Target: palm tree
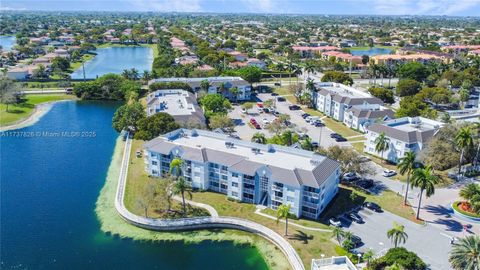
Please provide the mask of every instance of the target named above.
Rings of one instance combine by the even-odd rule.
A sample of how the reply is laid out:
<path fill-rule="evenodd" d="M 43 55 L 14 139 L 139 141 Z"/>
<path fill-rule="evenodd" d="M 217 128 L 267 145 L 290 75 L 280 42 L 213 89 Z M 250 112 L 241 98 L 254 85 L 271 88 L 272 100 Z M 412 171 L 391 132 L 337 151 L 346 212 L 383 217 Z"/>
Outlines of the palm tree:
<path fill-rule="evenodd" d="M 139 76 L 139 73 L 137 69 L 133 68 L 130 71 L 131 78 L 130 79 L 134 80 L 138 80 Z"/>
<path fill-rule="evenodd" d="M 129 79 L 131 78 L 131 74 L 130 70 L 125 69 L 122 71 L 122 75 L 121 73 L 122 77 L 124 77 L 125 79 Z"/>
<path fill-rule="evenodd" d="M 288 64 L 287 65 L 287 66 L 289 73 L 289 86 L 291 83 L 291 76 L 296 67 L 296 65 L 294 65 L 290 60 Z"/>
<path fill-rule="evenodd" d="M 305 72 L 307 72 L 307 77 L 311 76 L 310 75 L 310 73 L 314 73 L 316 69 L 315 65 L 311 63 L 307 63 L 305 68 Z"/>
<path fill-rule="evenodd" d="M 181 194 L 182 198 L 183 210 L 183 214 L 186 215 L 186 209 L 185 194 L 186 192 L 189 196 L 191 200 L 192 197 L 192 193 L 191 192 L 192 190 L 188 183 L 187 183 L 183 177 L 179 177 L 177 181 L 174 182 L 172 192 L 176 195 Z"/>
<path fill-rule="evenodd" d="M 253 142 L 262 144 L 266 144 L 267 140 L 264 134 L 259 132 L 257 132 L 252 136 L 251 141 Z"/>
<path fill-rule="evenodd" d="M 142 79 L 145 84 L 149 82 L 148 81 L 151 79 L 150 72 L 148 70 L 144 70 L 142 74 Z"/>
<path fill-rule="evenodd" d="M 379 66 L 376 64 L 372 62 L 371 64 L 370 62 L 370 67 L 371 75 L 373 76 L 374 80 L 374 84 L 376 84 L 376 80 L 377 74 L 379 70 Z"/>
<path fill-rule="evenodd" d="M 302 68 L 298 66 L 295 66 L 294 71 L 293 71 L 297 79 L 297 86 L 299 82 L 299 76 L 303 74 Z"/>
<path fill-rule="evenodd" d="M 449 260 L 453 268 L 459 270 L 478 270 L 480 267 L 480 236 L 476 235 L 468 236 L 459 240 L 458 242 L 454 243 L 450 256 Z"/>
<path fill-rule="evenodd" d="M 375 142 L 375 149 L 377 152 L 381 152 L 381 156 L 384 160 L 384 155 L 383 155 L 385 151 L 389 150 L 390 139 L 386 137 L 384 132 L 381 132 L 374 142 Z"/>
<path fill-rule="evenodd" d="M 406 241 L 408 237 L 408 235 L 404 230 L 404 226 L 394 222 L 393 224 L 393 228 L 387 231 L 387 237 L 391 240 L 394 245 L 395 249 L 400 243 L 404 244 Z"/>
<path fill-rule="evenodd" d="M 421 190 L 419 198 L 417 213 L 416 218 L 419 219 L 420 210 L 423 193 L 425 190 L 427 198 L 434 194 L 435 190 L 434 186 L 438 181 L 438 176 L 434 174 L 431 166 L 427 166 L 424 168 L 418 168 L 414 170 L 412 179 L 411 184 L 412 187 L 417 187 Z"/>
<path fill-rule="evenodd" d="M 410 152 L 406 152 L 404 157 L 400 159 L 398 165 L 397 163 L 397 167 L 402 175 L 407 174 L 407 178 L 406 189 L 404 200 L 404 205 L 407 205 L 408 191 L 410 178 L 411 174 L 415 168 L 419 167 L 420 163 L 416 161 L 416 153 L 412 151 L 408 151 Z"/>
<path fill-rule="evenodd" d="M 468 201 L 470 201 L 475 195 L 480 194 L 480 186 L 474 183 L 469 183 L 460 190 L 459 195 L 463 198 Z"/>
<path fill-rule="evenodd" d="M 183 160 L 182 160 L 178 158 L 175 158 L 171 161 L 170 166 L 170 174 L 173 174 L 178 179 L 179 175 L 180 177 L 182 173 Z"/>
<path fill-rule="evenodd" d="M 279 206 L 277 210 L 277 223 L 278 223 L 280 219 L 285 218 L 285 236 L 289 235 L 288 234 L 288 218 L 290 214 L 290 211 L 291 205 L 287 204 L 288 205 L 283 205 L 283 204 Z"/>
<path fill-rule="evenodd" d="M 234 86 L 235 87 L 231 87 L 229 90 L 229 91 L 232 95 L 235 103 L 237 101 L 238 95 L 240 91 L 239 91 L 238 87 Z"/>
<path fill-rule="evenodd" d="M 314 106 L 315 108 L 315 103 L 313 99 L 314 99 L 314 91 L 316 90 L 315 85 L 313 81 L 314 80 L 309 79 L 307 80 L 306 89 L 308 89 L 310 92 L 310 99 L 309 101 L 313 108 Z"/>
<path fill-rule="evenodd" d="M 342 237 L 345 235 L 345 231 L 340 227 L 334 227 L 332 231 L 333 238 L 334 237 L 335 237 L 338 243 L 341 244 L 340 242 Z"/>
<path fill-rule="evenodd" d="M 468 127 L 462 127 L 459 131 L 455 137 L 455 142 L 457 146 L 461 149 L 461 152 L 459 164 L 458 175 L 462 174 L 461 173 L 461 168 L 464 156 L 464 151 L 473 146 L 473 137 L 472 130 Z"/>

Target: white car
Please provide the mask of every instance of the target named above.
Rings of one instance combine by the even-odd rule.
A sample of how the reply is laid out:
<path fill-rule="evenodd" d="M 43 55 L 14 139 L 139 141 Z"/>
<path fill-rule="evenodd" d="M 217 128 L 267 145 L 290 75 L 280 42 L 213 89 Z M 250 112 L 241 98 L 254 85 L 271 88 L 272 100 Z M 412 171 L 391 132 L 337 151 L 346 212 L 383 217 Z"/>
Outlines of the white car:
<path fill-rule="evenodd" d="M 391 170 L 384 170 L 382 174 L 384 177 L 391 177 L 397 174 L 395 171 Z"/>
<path fill-rule="evenodd" d="M 346 181 L 350 182 L 351 181 L 355 180 L 359 178 L 356 174 L 355 172 L 348 172 L 350 173 L 346 173 L 343 177 L 343 180 Z"/>
<path fill-rule="evenodd" d="M 341 221 L 338 219 L 334 217 L 333 217 L 329 219 L 330 226 L 331 225 L 335 227 L 341 227 L 342 225 Z"/>
<path fill-rule="evenodd" d="M 270 123 L 270 121 L 265 118 L 262 120 L 264 125 L 266 125 Z"/>

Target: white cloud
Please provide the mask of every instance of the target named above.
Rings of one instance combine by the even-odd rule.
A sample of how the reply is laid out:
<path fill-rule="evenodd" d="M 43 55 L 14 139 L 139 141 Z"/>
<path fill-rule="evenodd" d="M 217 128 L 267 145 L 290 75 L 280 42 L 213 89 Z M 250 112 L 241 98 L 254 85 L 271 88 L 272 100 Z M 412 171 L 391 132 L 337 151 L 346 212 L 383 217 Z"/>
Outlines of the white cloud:
<path fill-rule="evenodd" d="M 455 15 L 470 8 L 480 5 L 480 0 L 375 0 L 373 4 L 374 9 L 377 14 L 394 15 Z"/>
<path fill-rule="evenodd" d="M 0 11 L 18 11 L 27 10 L 24 8 L 17 8 L 5 6 L 0 6 Z"/>
<path fill-rule="evenodd" d="M 147 11 L 172 12 L 202 12 L 201 4 L 202 0 L 141 0 L 131 0 L 132 4 L 135 6 L 136 10 Z"/>

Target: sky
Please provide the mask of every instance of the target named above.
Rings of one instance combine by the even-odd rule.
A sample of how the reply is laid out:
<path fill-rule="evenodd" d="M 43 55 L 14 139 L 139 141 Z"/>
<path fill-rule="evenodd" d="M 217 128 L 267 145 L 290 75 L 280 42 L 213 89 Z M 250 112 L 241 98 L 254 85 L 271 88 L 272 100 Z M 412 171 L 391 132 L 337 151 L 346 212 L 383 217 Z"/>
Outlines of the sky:
<path fill-rule="evenodd" d="M 0 0 L 0 10 L 36 10 L 59 11 L 146 11 L 169 12 L 202 12 L 225 13 L 270 13 L 317 14 L 373 15 L 438 15 L 461 16 L 480 16 L 480 0 Z"/>

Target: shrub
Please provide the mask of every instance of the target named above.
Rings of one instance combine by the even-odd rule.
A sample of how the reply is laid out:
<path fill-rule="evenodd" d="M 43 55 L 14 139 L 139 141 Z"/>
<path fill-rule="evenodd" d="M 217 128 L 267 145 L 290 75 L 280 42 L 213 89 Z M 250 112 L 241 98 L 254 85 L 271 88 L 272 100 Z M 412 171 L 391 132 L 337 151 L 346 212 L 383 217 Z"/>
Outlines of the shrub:
<path fill-rule="evenodd" d="M 420 259 L 416 253 L 409 251 L 402 247 L 396 247 L 398 248 L 393 248 L 388 251 L 384 256 L 373 261 L 369 264 L 369 269 L 376 270 L 381 270 L 396 263 L 400 265 L 403 269 L 408 270 L 425 270 L 427 267 L 425 263 Z"/>

